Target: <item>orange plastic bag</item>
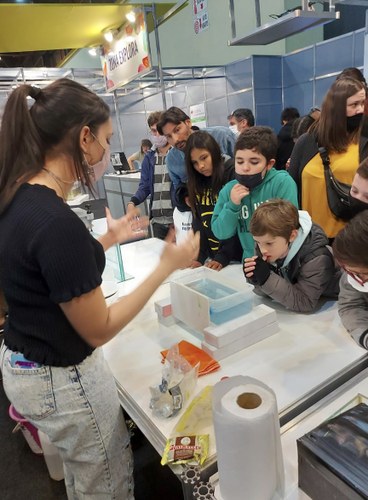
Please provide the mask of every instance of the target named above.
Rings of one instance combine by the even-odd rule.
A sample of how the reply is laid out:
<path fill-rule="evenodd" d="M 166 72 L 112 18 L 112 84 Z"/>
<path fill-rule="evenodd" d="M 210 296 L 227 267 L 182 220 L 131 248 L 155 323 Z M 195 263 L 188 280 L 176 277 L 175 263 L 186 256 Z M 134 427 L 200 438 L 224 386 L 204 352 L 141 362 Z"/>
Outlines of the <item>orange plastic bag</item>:
<path fill-rule="evenodd" d="M 205 352 L 203 350 L 188 342 L 184 340 L 178 343 L 179 350 L 179 354 L 185 358 L 193 367 L 199 363 L 199 368 L 198 377 L 215 371 L 220 369 L 220 364 Z M 169 350 L 165 350 L 160 352 L 164 361 Z"/>

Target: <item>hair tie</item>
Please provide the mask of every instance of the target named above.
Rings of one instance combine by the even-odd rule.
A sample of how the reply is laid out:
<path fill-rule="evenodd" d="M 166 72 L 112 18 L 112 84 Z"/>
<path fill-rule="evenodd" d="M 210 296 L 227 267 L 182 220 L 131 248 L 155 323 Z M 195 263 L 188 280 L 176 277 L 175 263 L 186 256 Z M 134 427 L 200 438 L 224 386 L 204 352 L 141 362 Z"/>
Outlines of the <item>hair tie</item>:
<path fill-rule="evenodd" d="M 42 91 L 41 88 L 32 86 L 30 88 L 29 95 L 32 99 L 33 98 L 36 102 L 38 98 L 39 98 Z"/>

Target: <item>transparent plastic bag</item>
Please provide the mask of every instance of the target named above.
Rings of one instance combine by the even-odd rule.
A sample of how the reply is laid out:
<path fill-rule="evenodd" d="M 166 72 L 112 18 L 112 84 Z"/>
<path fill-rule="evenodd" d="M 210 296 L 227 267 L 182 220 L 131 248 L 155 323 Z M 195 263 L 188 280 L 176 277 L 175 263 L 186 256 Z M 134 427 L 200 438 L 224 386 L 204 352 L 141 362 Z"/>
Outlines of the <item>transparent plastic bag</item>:
<path fill-rule="evenodd" d="M 197 383 L 199 364 L 193 367 L 190 364 L 184 357 L 179 354 L 179 348 L 177 344 L 168 351 L 163 367 L 161 383 L 150 387 L 151 396 L 150 407 L 155 415 L 166 418 L 176 415 L 190 398 Z"/>

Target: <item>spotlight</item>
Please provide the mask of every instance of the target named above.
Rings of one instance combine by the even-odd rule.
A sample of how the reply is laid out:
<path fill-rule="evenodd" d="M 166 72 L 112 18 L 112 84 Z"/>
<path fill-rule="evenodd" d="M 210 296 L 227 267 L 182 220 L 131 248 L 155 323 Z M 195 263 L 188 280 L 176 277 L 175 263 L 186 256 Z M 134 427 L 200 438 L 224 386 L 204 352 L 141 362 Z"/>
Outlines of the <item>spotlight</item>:
<path fill-rule="evenodd" d="M 111 30 L 109 30 L 105 32 L 104 31 L 103 35 L 105 39 L 108 43 L 111 43 L 112 42 L 114 37 L 113 38 L 113 34 Z"/>
<path fill-rule="evenodd" d="M 127 20 L 132 23 L 134 23 L 136 19 L 135 13 L 136 12 L 132 11 L 126 14 L 126 16 Z"/>

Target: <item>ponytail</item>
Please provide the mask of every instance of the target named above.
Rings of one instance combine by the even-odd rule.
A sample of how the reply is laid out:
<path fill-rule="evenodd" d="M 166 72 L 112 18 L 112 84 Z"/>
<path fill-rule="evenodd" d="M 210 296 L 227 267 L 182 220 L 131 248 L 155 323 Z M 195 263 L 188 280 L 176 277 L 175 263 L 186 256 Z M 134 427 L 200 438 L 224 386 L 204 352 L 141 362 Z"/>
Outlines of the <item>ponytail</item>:
<path fill-rule="evenodd" d="M 16 192 L 22 183 L 26 182 L 38 173 L 42 168 L 44 161 L 44 153 L 40 136 L 31 116 L 27 101 L 27 96 L 39 99 L 41 90 L 36 89 L 29 85 L 21 85 L 11 93 L 6 104 L 2 120 L 0 132 L 0 214 L 2 214 L 13 198 Z"/>

